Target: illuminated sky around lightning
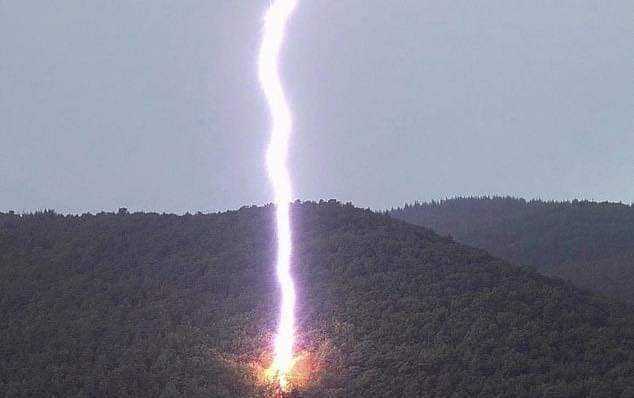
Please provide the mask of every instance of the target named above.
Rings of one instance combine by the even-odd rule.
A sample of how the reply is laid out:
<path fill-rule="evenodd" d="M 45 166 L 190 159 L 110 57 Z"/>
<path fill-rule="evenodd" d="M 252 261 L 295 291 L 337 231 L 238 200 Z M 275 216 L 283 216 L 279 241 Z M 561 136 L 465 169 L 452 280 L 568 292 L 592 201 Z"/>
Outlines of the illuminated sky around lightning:
<path fill-rule="evenodd" d="M 607 2 L 562 0 L 549 5 L 496 0 L 477 5 L 472 1 L 440 2 L 409 0 L 393 2 L 355 0 L 315 1 L 305 1 L 290 20 L 282 74 L 296 119 L 291 161 L 295 194 L 302 198 L 334 197 L 364 206 L 387 207 L 409 200 L 439 198 L 447 195 L 494 192 L 557 198 L 578 196 L 633 202 L 634 134 L 632 79 L 634 2 L 621 0 Z M 232 208 L 274 199 L 261 160 L 269 138 L 261 130 L 268 122 L 267 107 L 254 74 L 261 29 L 258 23 L 267 4 L 259 1 L 145 0 L 130 2 L 37 2 L 6 0 L 0 6 L 0 210 L 50 207 L 70 211 L 128 208 L 178 212 Z"/>

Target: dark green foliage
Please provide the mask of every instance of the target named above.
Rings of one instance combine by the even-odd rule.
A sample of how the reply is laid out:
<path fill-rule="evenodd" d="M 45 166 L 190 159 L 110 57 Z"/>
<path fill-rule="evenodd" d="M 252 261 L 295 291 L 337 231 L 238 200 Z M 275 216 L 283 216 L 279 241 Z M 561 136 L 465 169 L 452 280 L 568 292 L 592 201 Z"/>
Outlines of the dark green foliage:
<path fill-rule="evenodd" d="M 528 201 L 508 197 L 459 198 L 429 203 L 416 203 L 389 212 L 393 217 L 430 228 L 442 234 L 454 236 L 460 242 L 487 250 L 494 255 L 515 263 L 534 267 L 546 274 L 565 278 L 578 285 L 634 304 L 634 206 L 617 203 L 600 203 L 584 201 L 560 202 Z"/>
<path fill-rule="evenodd" d="M 70 216 L 59 216 L 50 212 L 24 216 L 0 215 L 0 396 L 149 396 L 228 397 L 262 396 L 270 391 L 258 384 L 252 366 L 270 344 L 275 325 L 278 294 L 273 269 L 272 208 L 251 207 L 221 214 L 186 216 L 128 213 Z M 480 250 L 468 248 L 425 229 L 337 202 L 294 204 L 295 273 L 298 285 L 300 348 L 316 353 L 325 366 L 314 377 L 315 382 L 298 395 L 305 397 L 395 397 L 404 396 L 457 397 L 486 396 L 553 397 L 584 396 L 627 397 L 634 385 L 634 320 L 628 308 L 574 288 L 569 284 L 509 265 Z"/>

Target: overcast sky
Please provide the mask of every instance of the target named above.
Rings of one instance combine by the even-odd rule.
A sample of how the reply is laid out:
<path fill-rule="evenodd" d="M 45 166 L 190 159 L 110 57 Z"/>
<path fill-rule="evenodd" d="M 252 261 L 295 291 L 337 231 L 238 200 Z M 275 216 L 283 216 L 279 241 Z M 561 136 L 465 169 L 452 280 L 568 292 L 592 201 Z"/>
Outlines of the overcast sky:
<path fill-rule="evenodd" d="M 581 198 L 634 202 L 634 2 L 630 0 L 550 1 L 302 0 L 291 22 L 282 62 L 285 84 L 293 106 L 296 128 L 290 157 L 296 196 L 302 199 L 336 198 L 365 207 L 385 208 L 411 201 L 469 194 L 510 194 L 530 198 Z M 219 210 L 268 202 L 272 198 L 263 164 L 268 128 L 268 113 L 257 83 L 255 63 L 263 12 L 269 1 L 226 0 L 62 1 L 0 0 L 0 210 L 30 210 L 46 208 L 77 212 L 127 208 L 175 212 Z"/>

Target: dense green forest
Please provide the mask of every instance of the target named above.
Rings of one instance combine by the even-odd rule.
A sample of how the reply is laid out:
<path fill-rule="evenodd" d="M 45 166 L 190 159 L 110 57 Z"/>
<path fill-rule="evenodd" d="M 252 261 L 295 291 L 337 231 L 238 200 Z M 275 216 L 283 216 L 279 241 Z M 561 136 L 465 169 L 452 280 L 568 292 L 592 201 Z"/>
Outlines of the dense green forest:
<path fill-rule="evenodd" d="M 460 242 L 487 250 L 494 255 L 516 264 L 531 266 L 548 275 L 561 277 L 569 280 L 578 286 L 629 302 L 634 304 L 634 206 L 618 203 L 579 201 L 561 202 L 517 199 L 508 197 L 476 197 L 449 199 L 438 202 L 409 204 L 389 212 L 394 217 L 415 224 L 428 227 L 444 235 L 450 235 Z"/>
<path fill-rule="evenodd" d="M 527 269 L 513 266 L 478 249 L 468 247 L 426 229 L 384 215 L 333 202 L 297 203 L 292 206 L 295 248 L 294 272 L 298 288 L 298 348 L 312 359 L 311 379 L 294 395 L 304 397 L 462 397 L 485 396 L 541 397 L 634 397 L 634 317 L 629 307 Z M 278 295 L 273 269 L 273 211 L 268 207 L 248 207 L 220 214 L 170 215 L 126 212 L 64 216 L 48 212 L 26 215 L 0 214 L 0 396 L 93 397 L 256 397 L 269 395 L 272 389 L 259 379 L 257 370 L 270 347 L 275 324 Z"/>

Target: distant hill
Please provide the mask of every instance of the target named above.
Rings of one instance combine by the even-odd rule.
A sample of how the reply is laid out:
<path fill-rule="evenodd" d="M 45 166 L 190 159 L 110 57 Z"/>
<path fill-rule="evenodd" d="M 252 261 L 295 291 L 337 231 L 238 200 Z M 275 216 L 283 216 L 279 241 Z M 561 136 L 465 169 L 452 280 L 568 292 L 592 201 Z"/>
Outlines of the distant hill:
<path fill-rule="evenodd" d="M 309 397 L 461 397 L 484 396 L 541 397 L 631 397 L 634 393 L 634 317 L 627 306 L 582 291 L 565 282 L 505 263 L 478 249 L 469 248 L 422 227 L 332 201 L 320 203 L 297 203 L 292 207 L 296 247 L 294 269 L 298 287 L 299 347 L 310 360 L 311 377 L 294 396 Z M 276 320 L 278 295 L 273 268 L 273 215 L 271 206 L 246 208 L 220 214 L 180 216 L 121 212 L 65 217 L 49 212 L 21 216 L 0 214 L 0 396 L 113 397 L 144 396 L 153 397 L 262 397 L 272 390 L 258 379 L 258 362 L 264 366 Z"/>
<path fill-rule="evenodd" d="M 444 235 L 451 235 L 460 242 L 484 249 L 495 255 L 513 263 L 532 266 L 549 275 L 563 277 L 582 287 L 630 302 L 634 304 L 634 206 L 617 203 L 600 203 L 585 201 L 559 202 L 529 201 L 506 197 L 458 198 L 429 203 L 417 203 L 393 210 L 389 213 L 394 217 L 415 224 L 428 227 Z"/>

